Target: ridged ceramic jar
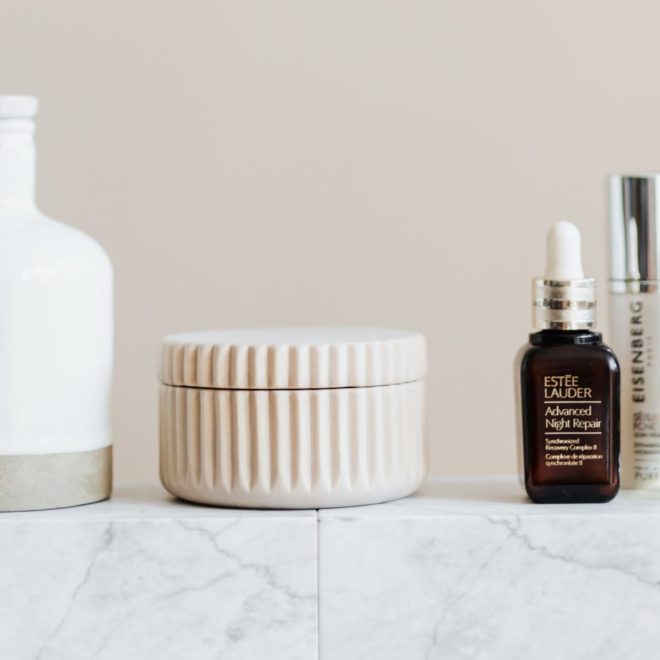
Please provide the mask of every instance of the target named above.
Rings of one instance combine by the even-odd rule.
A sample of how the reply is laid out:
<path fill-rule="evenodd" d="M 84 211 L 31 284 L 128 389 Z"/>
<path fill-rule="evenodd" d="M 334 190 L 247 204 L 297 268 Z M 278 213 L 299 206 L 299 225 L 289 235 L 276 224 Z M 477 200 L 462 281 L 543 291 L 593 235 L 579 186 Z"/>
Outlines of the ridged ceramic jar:
<path fill-rule="evenodd" d="M 423 336 L 414 332 L 369 328 L 272 328 L 193 333 L 164 338 L 160 369 L 160 475 L 166 490 L 183 499 L 213 505 L 264 508 L 309 508 L 346 506 L 379 502 L 408 495 L 419 487 L 426 473 L 425 404 L 426 344 Z"/>

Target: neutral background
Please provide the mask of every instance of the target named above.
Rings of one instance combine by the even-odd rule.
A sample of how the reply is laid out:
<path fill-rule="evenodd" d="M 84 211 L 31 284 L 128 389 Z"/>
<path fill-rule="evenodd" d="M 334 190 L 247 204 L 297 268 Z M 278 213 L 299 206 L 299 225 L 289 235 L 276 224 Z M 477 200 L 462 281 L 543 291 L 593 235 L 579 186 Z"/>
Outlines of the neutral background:
<path fill-rule="evenodd" d="M 529 331 L 530 278 L 543 272 L 544 231 L 557 219 L 575 220 L 584 232 L 587 271 L 600 279 L 601 302 L 606 304 L 606 174 L 660 168 L 660 4 L 652 2 L 555 1 L 551 2 L 305 0 L 269 2 L 176 1 L 0 0 L 0 92 L 38 94 L 39 202 L 44 211 L 93 235 L 107 248 L 116 269 L 117 341 L 115 412 L 117 480 L 157 479 L 156 359 L 160 336 L 176 331 L 251 324 L 372 324 L 419 329 L 428 335 L 432 354 L 429 382 L 429 437 L 435 473 L 506 473 L 515 471 L 512 359 Z"/>

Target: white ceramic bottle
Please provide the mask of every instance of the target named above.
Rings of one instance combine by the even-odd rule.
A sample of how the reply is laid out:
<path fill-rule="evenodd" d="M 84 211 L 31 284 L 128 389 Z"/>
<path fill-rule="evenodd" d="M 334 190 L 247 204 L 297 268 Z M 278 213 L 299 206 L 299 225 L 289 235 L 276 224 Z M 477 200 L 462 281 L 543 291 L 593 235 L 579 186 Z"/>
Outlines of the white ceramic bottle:
<path fill-rule="evenodd" d="M 110 396 L 113 358 L 113 318 L 112 267 L 104 250 L 93 240 L 77 230 L 45 217 L 36 207 L 34 197 L 35 178 L 34 117 L 37 107 L 36 98 L 23 96 L 0 96 L 0 510 L 22 510 L 62 507 L 97 501 L 110 496 L 111 484 Z"/>

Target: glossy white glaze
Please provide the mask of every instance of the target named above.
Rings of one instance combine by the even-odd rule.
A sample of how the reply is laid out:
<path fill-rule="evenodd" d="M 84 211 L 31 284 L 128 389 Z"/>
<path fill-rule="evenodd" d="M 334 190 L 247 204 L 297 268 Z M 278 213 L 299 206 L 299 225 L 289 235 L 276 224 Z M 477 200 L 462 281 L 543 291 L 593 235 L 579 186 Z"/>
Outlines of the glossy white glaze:
<path fill-rule="evenodd" d="M 61 453 L 93 450 L 110 444 L 110 396 L 113 356 L 112 268 L 106 253 L 95 241 L 79 231 L 44 216 L 36 207 L 34 200 L 35 157 L 32 116 L 36 110 L 36 101 L 29 97 L 0 97 L 0 455 Z"/>

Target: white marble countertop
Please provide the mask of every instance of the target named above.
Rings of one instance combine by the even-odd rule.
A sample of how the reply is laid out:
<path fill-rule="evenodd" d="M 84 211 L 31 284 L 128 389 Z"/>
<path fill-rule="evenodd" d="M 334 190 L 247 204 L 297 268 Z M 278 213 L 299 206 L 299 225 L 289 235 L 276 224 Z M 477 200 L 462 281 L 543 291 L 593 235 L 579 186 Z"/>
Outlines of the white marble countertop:
<path fill-rule="evenodd" d="M 110 660 L 185 658 L 278 658 L 307 659 L 317 655 L 317 520 L 315 511 L 255 511 L 219 509 L 188 504 L 175 500 L 159 487 L 119 487 L 110 501 L 73 508 L 37 512 L 0 514 L 0 657 L 4 660 L 102 658 Z"/>
<path fill-rule="evenodd" d="M 625 491 L 608 504 L 535 505 L 528 501 L 514 478 L 430 480 L 414 497 L 375 506 L 319 512 L 319 585 L 321 658 L 358 659 L 436 658 L 497 660 L 644 659 L 660 657 L 660 494 Z"/>
<path fill-rule="evenodd" d="M 414 497 L 379 505 L 316 511 L 269 511 L 218 509 L 178 502 L 158 487 L 120 487 L 111 501 L 56 511 L 0 514 L 0 657 L 12 660 L 26 658 L 180 658 L 380 660 L 430 658 L 537 659 L 646 659 L 657 657 L 660 646 L 660 494 L 623 492 L 611 503 L 594 505 L 532 505 L 512 478 L 430 480 Z"/>
<path fill-rule="evenodd" d="M 377 505 L 324 510 L 324 514 L 334 517 L 346 514 L 358 517 L 381 517 L 394 518 L 401 516 L 408 518 L 424 516 L 439 517 L 462 515 L 479 515 L 538 516 L 545 517 L 583 515 L 609 516 L 616 515 L 660 515 L 660 492 L 646 492 L 622 490 L 612 502 L 601 504 L 574 504 L 538 505 L 531 502 L 516 478 L 509 476 L 489 477 L 461 477 L 429 478 L 414 496 Z"/>
<path fill-rule="evenodd" d="M 92 504 L 52 510 L 0 513 L 0 522 L 11 520 L 31 521 L 42 520 L 115 520 L 140 519 L 144 520 L 171 519 L 221 519 L 226 520 L 239 519 L 267 521 L 277 519 L 287 520 L 296 519 L 315 519 L 315 510 L 269 510 L 222 508 L 189 503 L 172 496 L 159 485 L 124 484 L 115 487 L 111 499 Z"/>
<path fill-rule="evenodd" d="M 427 516 L 436 517 L 467 515 L 571 516 L 576 515 L 660 515 L 660 492 L 622 490 L 614 500 L 605 504 L 577 504 L 537 505 L 530 502 L 515 477 L 507 476 L 485 477 L 431 477 L 413 496 L 380 504 L 320 510 L 327 517 L 386 518 Z M 115 488 L 111 499 L 90 505 L 32 512 L 0 513 L 0 522 L 11 520 L 31 521 L 38 520 L 71 520 L 176 519 L 198 518 L 221 519 L 285 519 L 316 518 L 317 510 L 274 510 L 223 508 L 193 504 L 175 498 L 158 485 L 124 484 Z"/>

